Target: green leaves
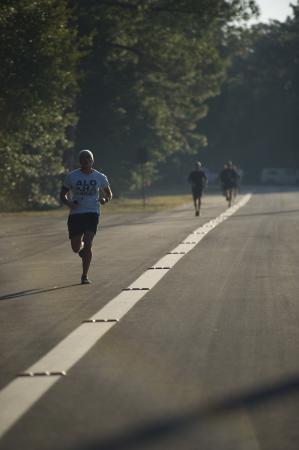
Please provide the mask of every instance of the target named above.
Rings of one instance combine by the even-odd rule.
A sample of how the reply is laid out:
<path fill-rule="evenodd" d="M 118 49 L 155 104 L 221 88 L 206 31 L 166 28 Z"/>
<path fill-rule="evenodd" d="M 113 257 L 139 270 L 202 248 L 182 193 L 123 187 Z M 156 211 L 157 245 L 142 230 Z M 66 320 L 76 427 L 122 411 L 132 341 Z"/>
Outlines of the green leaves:
<path fill-rule="evenodd" d="M 259 181 L 260 170 L 266 167 L 297 167 L 299 163 L 299 137 L 297 124 L 299 89 L 298 49 L 299 45 L 299 24 L 298 5 L 294 9 L 294 16 L 283 23 L 274 21 L 269 24 L 259 24 L 241 34 L 237 43 L 231 41 L 231 52 L 235 54 L 228 81 L 223 87 L 221 96 L 211 103 L 210 113 L 205 122 L 204 126 L 209 138 L 215 163 L 216 159 L 223 159 L 223 152 L 245 168 L 249 181 Z"/>
<path fill-rule="evenodd" d="M 1 176 L 8 180 L 2 191 L 2 205 L 8 195 L 15 208 L 19 203 L 23 206 L 39 203 L 44 195 L 57 195 L 57 175 L 63 171 L 62 156 L 64 149 L 70 145 L 65 136 L 65 130 L 68 125 L 74 125 L 77 120 L 76 115 L 72 112 L 78 88 L 77 64 L 80 57 L 77 30 L 69 25 L 72 17 L 66 1 L 42 0 L 34 2 L 27 0 L 10 0 L 0 4 L 0 37 L 4 47 L 0 57 L 0 82 L 1 86 L 0 101 L 0 137 L 1 153 L 6 155 L 9 165 L 0 168 Z M 46 177 L 52 178 L 56 183 L 44 184 Z"/>
<path fill-rule="evenodd" d="M 0 57 L 0 154 L 5 157 L 5 166 L 0 169 L 2 178 L 7 180 L 0 203 L 9 197 L 15 205 L 37 205 L 41 200 L 56 195 L 63 167 L 63 155 L 70 153 L 75 137 L 77 149 L 91 147 L 118 190 L 138 184 L 131 174 L 138 173 L 135 157 L 137 148 L 144 147 L 149 155 L 149 177 L 156 176 L 156 164 L 176 154 L 195 153 L 207 143 L 199 129 L 200 121 L 208 114 L 207 101 L 218 94 L 227 71 L 229 57 L 225 47 L 230 35 L 231 23 L 253 10 L 255 5 L 252 1 L 198 0 L 2 0 L 0 7 L 0 36 L 3 47 Z"/>
<path fill-rule="evenodd" d="M 195 153 L 207 143 L 205 137 L 200 134 L 198 126 L 200 121 L 207 113 L 208 109 L 206 103 L 209 98 L 219 94 L 221 84 L 225 78 L 229 60 L 223 51 L 224 39 L 229 35 L 229 30 L 224 31 L 224 25 L 241 16 L 245 10 L 249 12 L 254 6 L 253 2 L 239 1 L 229 2 L 218 0 L 179 0 L 175 1 L 147 0 L 142 1 L 90 1 L 90 18 L 84 1 L 78 1 L 78 16 L 91 26 L 89 31 L 95 33 L 94 45 L 86 63 L 88 75 L 82 88 L 82 94 L 79 106 L 78 147 L 89 145 L 94 149 L 103 165 L 114 173 L 118 171 L 115 160 L 122 161 L 130 171 L 134 171 L 134 159 L 135 149 L 141 146 L 146 147 L 153 163 L 165 160 L 174 153 L 179 152 Z M 130 183 L 128 173 L 125 182 Z"/>

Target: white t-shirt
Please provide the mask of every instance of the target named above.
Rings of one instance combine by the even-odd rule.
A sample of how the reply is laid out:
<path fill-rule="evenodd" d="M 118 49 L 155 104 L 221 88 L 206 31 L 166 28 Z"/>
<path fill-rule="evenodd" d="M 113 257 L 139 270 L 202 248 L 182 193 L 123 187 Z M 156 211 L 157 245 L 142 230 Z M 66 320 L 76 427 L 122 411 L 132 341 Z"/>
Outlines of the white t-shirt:
<path fill-rule="evenodd" d="M 67 175 L 63 184 L 64 187 L 70 190 L 71 194 L 71 200 L 75 201 L 79 204 L 78 208 L 70 210 L 70 214 L 78 214 L 94 212 L 100 214 L 99 194 L 99 190 L 109 186 L 108 178 L 103 174 L 93 169 L 92 172 L 87 174 L 82 172 L 81 169 L 76 169 Z"/>

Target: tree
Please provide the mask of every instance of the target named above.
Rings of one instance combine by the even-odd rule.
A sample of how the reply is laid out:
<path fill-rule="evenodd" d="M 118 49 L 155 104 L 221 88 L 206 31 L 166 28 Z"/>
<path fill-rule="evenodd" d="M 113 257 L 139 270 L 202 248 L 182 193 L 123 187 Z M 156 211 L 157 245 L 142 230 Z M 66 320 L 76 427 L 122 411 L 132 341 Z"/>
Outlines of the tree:
<path fill-rule="evenodd" d="M 255 1 L 246 0 L 35 0 L 2 0 L 0 7 L 0 35 L 2 47 L 0 57 L 0 155 L 5 164 L 0 168 L 3 185 L 0 200 L 1 207 L 22 208 L 54 203 L 63 173 L 63 155 L 70 153 L 75 138 L 77 149 L 91 147 L 105 166 L 116 190 L 126 188 L 139 179 L 138 164 L 135 158 L 137 148 L 143 147 L 149 155 L 147 166 L 149 177 L 156 177 L 156 165 L 172 155 L 184 153 L 191 154 L 206 145 L 206 138 L 198 126 L 208 111 L 207 100 L 220 93 L 220 86 L 226 76 L 229 58 L 224 45 L 231 33 L 233 22 L 255 11 Z"/>
<path fill-rule="evenodd" d="M 0 7 L 0 36 L 2 47 L 0 57 L 0 156 L 4 164 L 0 169 L 2 184 L 0 203 L 2 207 L 15 208 L 19 207 L 24 208 L 44 204 L 55 203 L 54 197 L 57 193 L 59 179 L 63 171 L 62 157 L 64 150 L 71 145 L 65 134 L 66 127 L 76 124 L 77 117 L 73 107 L 78 88 L 77 64 L 80 57 L 77 32 L 72 22 L 72 13 L 67 5 L 67 1 L 41 0 L 33 2 L 29 0 L 2 0 Z"/>
<path fill-rule="evenodd" d="M 259 24 L 246 31 L 243 42 L 243 51 L 235 56 L 229 75 L 228 80 L 223 87 L 222 94 L 211 103 L 210 114 L 204 125 L 210 144 L 210 151 L 208 156 L 211 162 L 218 163 L 232 157 L 243 166 L 252 180 L 258 180 L 260 171 L 263 167 L 299 167 L 299 159 L 298 155 L 299 137 L 297 123 L 299 90 L 298 77 L 299 57 L 298 53 L 299 43 L 299 15 L 298 6 L 293 6 L 294 16 L 283 22 L 274 21 L 269 24 Z"/>
<path fill-rule="evenodd" d="M 222 44 L 230 33 L 228 23 L 254 10 L 254 2 L 210 0 L 189 0 L 165 1 L 161 0 L 127 1 L 90 1 L 75 1 L 79 22 L 79 28 L 82 35 L 93 34 L 93 47 L 88 59 L 84 61 L 84 71 L 88 72 L 83 84 L 79 104 L 79 121 L 77 133 L 77 147 L 91 147 L 98 155 L 99 160 L 113 173 L 108 175 L 120 189 L 130 185 L 135 169 L 135 148 L 142 147 L 146 148 L 153 165 L 175 153 L 195 153 L 207 143 L 197 124 L 207 113 L 207 100 L 220 93 L 220 85 L 225 78 L 228 61 Z"/>

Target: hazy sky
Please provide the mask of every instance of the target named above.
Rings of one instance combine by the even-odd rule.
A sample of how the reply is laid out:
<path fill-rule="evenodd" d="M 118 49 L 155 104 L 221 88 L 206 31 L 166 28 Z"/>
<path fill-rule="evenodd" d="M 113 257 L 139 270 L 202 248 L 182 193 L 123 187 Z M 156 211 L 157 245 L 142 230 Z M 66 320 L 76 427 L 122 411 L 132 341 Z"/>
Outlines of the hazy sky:
<path fill-rule="evenodd" d="M 288 5 L 291 3 L 295 4 L 298 2 L 295 0 L 256 0 L 256 3 L 260 6 L 261 12 L 261 16 L 259 21 L 267 22 L 271 19 L 275 20 L 284 21 L 289 14 L 289 17 L 292 13 L 292 8 Z"/>

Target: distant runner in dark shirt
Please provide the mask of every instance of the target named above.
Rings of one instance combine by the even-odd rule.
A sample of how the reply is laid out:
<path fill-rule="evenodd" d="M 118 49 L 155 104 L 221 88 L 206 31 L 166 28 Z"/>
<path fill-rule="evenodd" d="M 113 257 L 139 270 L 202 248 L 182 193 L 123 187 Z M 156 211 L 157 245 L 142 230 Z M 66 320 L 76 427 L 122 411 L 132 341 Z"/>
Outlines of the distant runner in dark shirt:
<path fill-rule="evenodd" d="M 207 178 L 205 173 L 202 169 L 202 165 L 199 161 L 195 163 L 195 170 L 194 170 L 189 174 L 188 181 L 191 185 L 194 205 L 195 211 L 195 215 L 198 216 L 200 215 L 201 202 L 201 198 L 205 187 L 207 183 Z"/>
<path fill-rule="evenodd" d="M 238 173 L 234 167 L 231 161 L 228 161 L 224 166 L 223 170 L 220 172 L 219 177 L 220 180 L 223 193 L 229 203 L 229 207 L 231 205 L 232 197 L 232 196 L 236 196 L 238 184 L 240 177 Z"/>

